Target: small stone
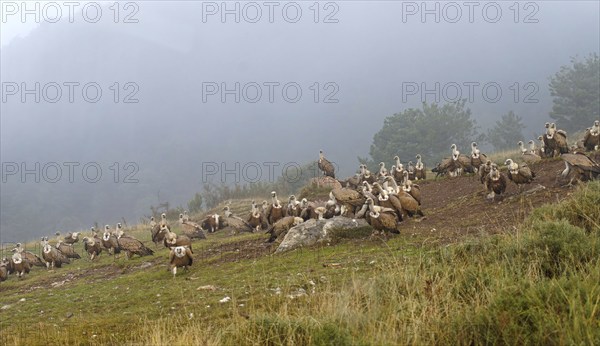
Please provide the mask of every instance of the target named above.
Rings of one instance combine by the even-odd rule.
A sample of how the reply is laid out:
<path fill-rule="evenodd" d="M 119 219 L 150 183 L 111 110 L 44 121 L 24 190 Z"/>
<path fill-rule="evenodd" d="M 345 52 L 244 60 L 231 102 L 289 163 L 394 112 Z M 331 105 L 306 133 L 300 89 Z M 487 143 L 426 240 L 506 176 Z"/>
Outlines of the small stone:
<path fill-rule="evenodd" d="M 227 296 L 222 299 L 218 301 L 221 303 L 226 303 L 232 300 L 231 299 L 229 296 Z"/>
<path fill-rule="evenodd" d="M 67 319 L 72 317 L 75 315 L 71 312 L 68 312 L 66 315 L 66 317 Z"/>

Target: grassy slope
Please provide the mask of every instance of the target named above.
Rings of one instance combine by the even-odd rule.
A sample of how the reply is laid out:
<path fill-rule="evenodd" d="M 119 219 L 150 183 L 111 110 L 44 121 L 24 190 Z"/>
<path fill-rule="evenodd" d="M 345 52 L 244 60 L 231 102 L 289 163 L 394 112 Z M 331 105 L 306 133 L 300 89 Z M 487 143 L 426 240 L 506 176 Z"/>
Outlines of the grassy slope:
<path fill-rule="evenodd" d="M 480 236 L 449 245 L 435 241 L 435 236 L 421 233 L 389 239 L 349 240 L 333 246 L 323 246 L 275 256 L 269 255 L 270 249 L 262 245 L 266 235 L 218 233 L 194 244 L 196 262 L 189 272 L 180 272 L 174 280 L 167 270 L 167 250 L 161 249 L 152 257 L 114 260 L 104 254 L 94 264 L 85 259 L 50 273 L 36 268 L 20 282 L 13 275 L 0 288 L 0 340 L 2 344 L 91 344 L 120 343 L 155 344 L 432 344 L 509 343 L 528 344 L 600 344 L 600 225 L 600 183 L 596 182 L 577 192 L 575 198 L 538 209 L 513 231 L 493 236 Z M 149 231 L 138 229 L 131 232 L 145 241 L 149 240 Z M 232 302 L 218 303 L 226 296 L 232 297 Z M 216 290 L 200 288 L 212 284 Z"/>

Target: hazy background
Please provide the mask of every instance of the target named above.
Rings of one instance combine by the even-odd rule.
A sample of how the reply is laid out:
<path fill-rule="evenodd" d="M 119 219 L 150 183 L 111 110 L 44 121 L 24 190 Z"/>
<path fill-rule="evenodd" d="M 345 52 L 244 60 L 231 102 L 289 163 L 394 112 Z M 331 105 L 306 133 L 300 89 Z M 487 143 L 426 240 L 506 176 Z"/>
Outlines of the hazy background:
<path fill-rule="evenodd" d="M 132 224 L 149 212 L 148 207 L 168 200 L 173 206 L 183 205 L 202 189 L 202 162 L 226 162 L 231 169 L 235 163 L 294 162 L 301 164 L 317 159 L 320 148 L 339 165 L 341 177 L 352 174 L 358 165 L 357 156 L 367 156 L 374 133 L 380 129 L 385 117 L 422 103 L 419 95 L 402 100 L 402 82 L 432 83 L 495 82 L 502 86 L 503 96 L 498 103 L 485 102 L 477 86 L 474 102 L 469 105 L 482 131 L 511 109 L 524 118 L 526 136 L 540 133 L 552 105 L 547 86 L 551 75 L 570 62 L 570 57 L 599 51 L 600 33 L 599 2 L 569 1 L 538 2 L 537 23 L 522 23 L 529 10 L 520 7 L 519 23 L 514 23 L 513 2 L 498 2 L 503 12 L 498 23 L 487 23 L 480 13 L 485 2 L 475 9 L 474 23 L 469 23 L 465 6 L 459 23 L 436 22 L 431 14 L 423 24 L 417 14 L 403 22 L 401 2 L 337 2 L 336 23 L 321 23 L 332 9 L 321 4 L 319 23 L 313 23 L 312 2 L 297 2 L 304 12 L 298 23 L 287 23 L 280 13 L 285 2 L 275 9 L 274 23 L 269 23 L 266 7 L 259 23 L 235 22 L 231 14 L 223 24 L 218 16 L 209 16 L 204 24 L 202 2 L 137 1 L 136 23 L 123 23 L 124 16 L 132 11 L 120 8 L 119 23 L 114 23 L 114 12 L 104 5 L 102 18 L 96 23 L 87 23 L 76 8 L 73 24 L 68 22 L 65 11 L 61 22 L 35 24 L 32 16 L 23 25 L 18 15 L 1 22 L 1 83 L 33 83 L 97 82 L 104 93 L 98 104 L 83 101 L 80 85 L 73 104 L 67 101 L 66 86 L 58 103 L 20 101 L 20 93 L 1 102 L 1 161 L 21 164 L 79 162 L 73 184 L 68 181 L 66 166 L 58 183 L 36 182 L 31 174 L 22 183 L 20 175 L 9 176 L 2 182 L 0 194 L 0 235 L 3 241 L 25 240 L 58 230 L 87 229 L 96 222 L 114 224 L 123 217 Z M 280 85 L 271 104 L 263 87 L 262 101 L 234 103 L 231 94 L 223 104 L 218 94 L 202 101 L 202 82 L 261 83 L 266 82 L 295 82 L 302 86 L 303 97 L 296 104 L 283 101 Z M 536 82 L 538 103 L 514 102 L 510 85 Z M 130 81 L 139 86 L 138 103 L 115 103 L 109 86 L 120 82 L 120 102 L 127 93 L 122 86 Z M 320 102 L 314 103 L 311 84 L 333 82 L 339 87 L 334 104 L 321 102 L 327 91 L 321 89 Z M 92 184 L 81 179 L 81 166 L 88 162 L 97 162 L 104 172 L 100 181 Z M 123 183 L 125 162 L 137 163 L 136 183 Z M 117 184 L 109 167 L 116 162 L 122 168 Z M 225 183 L 235 183 L 234 175 L 228 175 Z"/>

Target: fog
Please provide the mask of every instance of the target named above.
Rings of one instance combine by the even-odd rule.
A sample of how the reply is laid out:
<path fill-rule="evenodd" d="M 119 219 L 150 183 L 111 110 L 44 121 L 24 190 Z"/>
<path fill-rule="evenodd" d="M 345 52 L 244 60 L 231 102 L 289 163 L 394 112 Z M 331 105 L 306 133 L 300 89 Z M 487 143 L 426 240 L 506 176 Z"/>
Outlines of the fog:
<path fill-rule="evenodd" d="M 242 173 L 207 175 L 206 162 L 230 169 L 253 162 L 264 168 L 261 177 L 268 180 L 269 164 L 278 178 L 285 163 L 304 164 L 317 159 L 320 148 L 338 165 L 341 177 L 352 174 L 358 165 L 357 156 L 368 157 L 369 145 L 386 117 L 412 107 L 420 107 L 422 101 L 443 103 L 454 98 L 457 84 L 482 132 L 511 109 L 525 120 L 524 135 L 539 134 L 553 104 L 548 89 L 549 78 L 572 58 L 600 51 L 599 2 L 558 1 L 521 3 L 503 2 L 475 2 L 472 8 L 459 1 L 454 8 L 443 2 L 428 2 L 429 15 L 421 2 L 280 2 L 266 3 L 227 2 L 223 9 L 220 2 L 181 2 L 149 1 L 101 5 L 101 15 L 94 16 L 98 8 L 80 2 L 71 19 L 63 6 L 61 20 L 41 3 L 38 23 L 22 37 L 14 36 L 0 47 L 2 92 L 0 137 L 2 169 L 0 237 L 2 242 L 26 240 L 60 230 L 87 229 L 95 223 L 111 225 L 124 218 L 131 224 L 150 212 L 148 207 L 168 200 L 172 206 L 185 205 L 206 181 L 229 184 L 245 182 Z M 36 22 L 35 15 L 22 16 L 21 2 L 2 2 L 2 30 L 18 31 L 19 22 Z M 499 86 L 502 95 L 493 94 Z"/>

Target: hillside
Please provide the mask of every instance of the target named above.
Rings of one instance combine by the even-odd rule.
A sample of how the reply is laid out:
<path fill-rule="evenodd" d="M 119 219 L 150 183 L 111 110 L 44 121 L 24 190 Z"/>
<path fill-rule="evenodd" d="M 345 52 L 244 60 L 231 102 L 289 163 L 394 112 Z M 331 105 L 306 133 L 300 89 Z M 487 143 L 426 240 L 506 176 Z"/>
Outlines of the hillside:
<path fill-rule="evenodd" d="M 573 189 L 556 186 L 556 175 L 563 167 L 561 160 L 549 160 L 532 166 L 538 178 L 520 194 L 512 183 L 503 199 L 492 203 L 486 200 L 480 183 L 473 177 L 421 181 L 425 220 L 406 222 L 400 235 L 387 238 L 341 239 L 335 244 L 326 244 L 281 255 L 271 255 L 275 247 L 265 244 L 268 235 L 257 233 L 233 234 L 227 231 L 209 234 L 207 240 L 194 242 L 194 264 L 188 272 L 180 271 L 174 279 L 167 269 L 168 251 L 159 247 L 154 256 L 127 260 L 123 256 L 115 259 L 104 253 L 93 264 L 86 258 L 54 271 L 37 268 L 20 280 L 13 276 L 0 284 L 0 339 L 3 344 L 92 344 L 121 343 L 146 344 L 453 344 L 487 343 L 600 344 L 600 287 L 599 254 L 600 184 L 596 182 Z M 233 200 L 230 208 L 240 216 L 249 207 L 249 200 Z M 127 231 L 149 244 L 150 233 L 141 225 Z M 34 243 L 27 248 L 39 253 Z M 221 204 L 212 211 L 223 210 Z"/>

